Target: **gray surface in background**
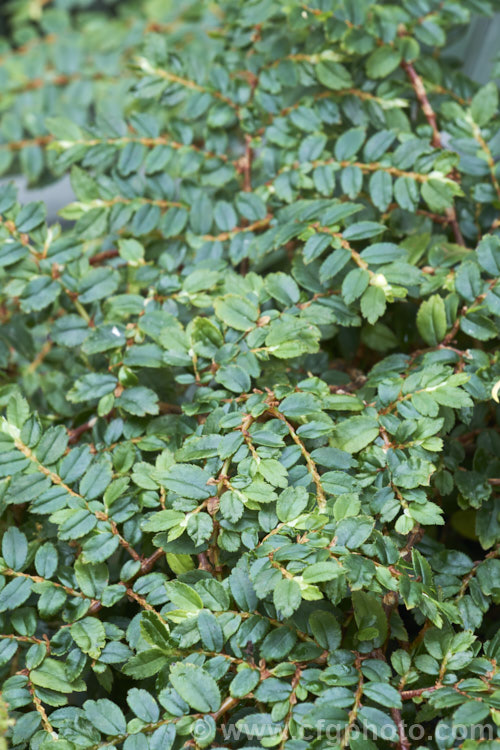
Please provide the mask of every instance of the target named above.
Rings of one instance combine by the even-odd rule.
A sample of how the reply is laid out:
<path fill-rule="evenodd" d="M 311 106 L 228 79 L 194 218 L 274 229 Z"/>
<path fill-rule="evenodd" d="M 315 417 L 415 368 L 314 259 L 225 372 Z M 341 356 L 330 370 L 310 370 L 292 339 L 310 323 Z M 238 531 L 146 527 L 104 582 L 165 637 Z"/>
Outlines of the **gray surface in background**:
<path fill-rule="evenodd" d="M 494 58 L 500 53 L 500 12 L 491 19 L 475 18 L 461 40 L 454 43 L 448 51 L 449 55 L 464 60 L 463 70 L 466 74 L 480 83 L 486 83 L 490 77 Z M 35 200 L 41 200 L 46 202 L 49 222 L 58 220 L 57 211 L 75 199 L 70 183 L 69 176 L 65 177 L 59 181 L 43 188 L 38 187 L 28 188 L 25 179 L 21 177 L 15 177 L 14 181 L 19 188 L 19 199 L 22 204 Z M 9 178 L 0 180 L 0 185 L 13 179 Z"/>
<path fill-rule="evenodd" d="M 500 53 L 500 13 L 496 13 L 491 19 L 485 18 L 475 18 L 462 40 L 451 48 L 450 53 L 464 61 L 463 66 L 464 72 L 471 78 L 482 84 L 490 80 L 494 60 Z"/>
<path fill-rule="evenodd" d="M 47 215 L 50 223 L 58 220 L 57 212 L 69 203 L 76 199 L 71 186 L 69 175 L 65 175 L 63 178 L 56 182 L 41 188 L 37 186 L 32 187 L 28 187 L 25 178 L 21 176 L 0 181 L 2 183 L 14 181 L 18 188 L 18 199 L 20 204 L 23 205 L 31 201 L 38 201 L 42 200 L 47 206 Z"/>

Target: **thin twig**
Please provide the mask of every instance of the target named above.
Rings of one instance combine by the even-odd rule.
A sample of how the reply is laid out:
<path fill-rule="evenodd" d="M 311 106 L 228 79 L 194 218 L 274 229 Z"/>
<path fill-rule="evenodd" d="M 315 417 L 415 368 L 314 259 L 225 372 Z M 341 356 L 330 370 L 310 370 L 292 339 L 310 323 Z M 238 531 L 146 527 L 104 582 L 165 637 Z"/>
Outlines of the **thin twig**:
<path fill-rule="evenodd" d="M 89 258 L 89 265 L 98 265 L 104 261 L 118 256 L 119 252 L 117 248 L 113 248 L 96 254 Z"/>
<path fill-rule="evenodd" d="M 360 655 L 357 653 L 355 665 L 358 672 L 358 682 L 353 707 L 349 713 L 348 724 L 344 732 L 341 744 L 342 749 L 349 746 L 350 736 L 357 719 L 358 712 L 360 708 L 363 694 L 364 681 L 361 669 L 361 662 Z"/>
<path fill-rule="evenodd" d="M 439 689 L 440 685 L 434 685 L 434 686 L 419 688 L 411 690 L 408 690 L 400 692 L 400 696 L 402 700 L 409 700 L 414 698 L 420 696 L 425 693 L 432 692 Z"/>
<path fill-rule="evenodd" d="M 421 78 L 416 71 L 412 63 L 402 61 L 401 66 L 404 70 L 409 78 L 413 89 L 419 102 L 424 115 L 431 127 L 433 133 L 431 142 L 434 147 L 439 148 L 442 146 L 440 133 L 438 127 L 435 113 L 428 99 L 426 91 Z"/>
<path fill-rule="evenodd" d="M 56 736 L 52 726 L 48 718 L 47 714 L 43 705 L 40 699 L 35 692 L 35 688 L 33 684 L 28 677 L 28 689 L 31 695 L 32 701 L 35 707 L 41 718 L 42 727 L 46 732 L 50 734 L 53 739 Z"/>
<path fill-rule="evenodd" d="M 326 507 L 326 499 L 323 487 L 322 486 L 320 476 L 315 463 L 311 457 L 304 444 L 292 425 L 288 421 L 275 407 L 271 407 L 268 412 L 285 423 L 292 439 L 300 449 L 316 487 L 316 493 L 319 511 L 324 511 Z"/>
<path fill-rule="evenodd" d="M 91 430 L 97 421 L 97 417 L 93 417 L 78 427 L 72 429 L 68 429 L 69 440 L 67 441 L 70 443 L 77 443 L 80 436 L 87 431 Z"/>
<path fill-rule="evenodd" d="M 442 148 L 442 142 L 440 132 L 437 125 L 436 115 L 428 99 L 426 91 L 422 80 L 416 71 L 412 63 L 402 61 L 401 65 L 410 80 L 411 84 L 424 115 L 432 130 L 432 137 L 431 142 L 434 147 L 438 148 Z M 461 233 L 454 207 L 449 207 L 445 212 L 455 237 L 457 244 L 465 247 L 465 242 Z"/>
<path fill-rule="evenodd" d="M 405 733 L 404 723 L 402 719 L 401 712 L 398 708 L 391 708 L 391 714 L 393 719 L 397 727 L 399 739 L 398 747 L 402 750 L 410 750 L 411 745 Z"/>
<path fill-rule="evenodd" d="M 41 363 L 42 363 L 46 356 L 50 351 L 52 347 L 52 341 L 47 340 L 43 345 L 34 360 L 28 365 L 27 371 L 29 374 L 33 374 Z"/>

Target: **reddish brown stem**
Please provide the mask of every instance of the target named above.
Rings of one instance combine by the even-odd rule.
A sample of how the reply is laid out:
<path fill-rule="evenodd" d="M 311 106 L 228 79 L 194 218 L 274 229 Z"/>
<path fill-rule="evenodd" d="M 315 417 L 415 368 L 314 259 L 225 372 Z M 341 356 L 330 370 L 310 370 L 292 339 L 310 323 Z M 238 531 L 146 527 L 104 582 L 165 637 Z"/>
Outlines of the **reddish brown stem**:
<path fill-rule="evenodd" d="M 28 373 L 34 373 L 37 369 L 42 363 L 47 355 L 51 350 L 53 345 L 52 341 L 49 340 L 44 343 L 37 355 L 27 368 Z"/>
<path fill-rule="evenodd" d="M 440 688 L 438 686 L 430 686 L 432 687 L 427 687 L 410 690 L 403 691 L 399 694 L 402 700 L 409 700 L 419 696 L 427 692 L 432 692 Z"/>
<path fill-rule="evenodd" d="M 211 573 L 213 572 L 212 566 L 208 559 L 207 555 L 203 551 L 197 555 L 199 564 L 198 565 L 198 569 L 207 571 Z"/>
<path fill-rule="evenodd" d="M 70 443 L 77 443 L 80 436 L 87 431 L 91 430 L 97 421 L 97 417 L 93 417 L 78 427 L 72 429 L 68 429 L 69 440 L 67 441 Z"/>
<path fill-rule="evenodd" d="M 161 414 L 182 414 L 182 409 L 180 405 L 163 402 L 159 402 L 159 409 Z"/>
<path fill-rule="evenodd" d="M 459 330 L 460 326 L 460 322 L 463 315 L 467 312 L 467 308 L 464 307 L 454 322 L 453 326 L 443 339 L 442 344 L 445 346 L 449 344 L 453 341 Z"/>
<path fill-rule="evenodd" d="M 235 707 L 239 703 L 239 699 L 236 698 L 228 697 L 222 703 L 218 710 L 210 714 L 215 721 L 222 715 L 229 710 Z"/>
<path fill-rule="evenodd" d="M 464 305 L 461 309 L 452 327 L 442 342 L 442 346 L 447 346 L 455 337 L 459 331 L 461 321 L 466 315 L 469 310 L 473 310 L 477 306 L 482 304 L 488 293 L 497 283 L 497 278 L 489 280 L 488 285 L 487 292 L 481 292 L 469 306 Z"/>
<path fill-rule="evenodd" d="M 137 561 L 140 559 L 140 555 L 136 551 L 124 537 L 119 534 L 116 523 L 114 521 L 110 521 L 111 529 L 113 534 L 117 536 L 120 544 L 129 554 L 133 560 Z"/>
<path fill-rule="evenodd" d="M 442 148 L 442 143 L 441 136 L 438 127 L 435 113 L 428 99 L 426 91 L 422 80 L 411 63 L 404 61 L 400 64 L 405 71 L 410 81 L 423 113 L 432 130 L 432 135 L 431 144 L 437 148 Z M 451 227 L 457 244 L 465 246 L 464 240 L 459 227 L 454 206 L 445 210 L 447 220 Z"/>
<path fill-rule="evenodd" d="M 90 265 L 98 265 L 102 262 L 110 258 L 117 257 L 119 253 L 118 249 L 114 248 L 109 250 L 103 251 L 89 258 Z"/>
<path fill-rule="evenodd" d="M 242 259 L 238 268 L 238 271 L 240 275 L 244 276 L 248 273 L 249 269 L 249 259 L 250 258 L 246 257 Z"/>
<path fill-rule="evenodd" d="M 127 581 L 120 581 L 118 585 L 124 585 L 127 589 L 127 593 L 129 593 L 131 585 L 140 577 L 150 572 L 153 568 L 155 564 L 165 553 L 163 549 L 159 548 L 148 557 L 142 560 L 140 569 L 134 576 Z M 94 600 L 88 611 L 88 614 L 96 614 L 103 606 L 100 600 Z"/>
<path fill-rule="evenodd" d="M 54 138 L 50 135 L 45 135 L 30 139 L 24 139 L 16 141 L 11 141 L 7 143 L 1 144 L 1 148 L 7 149 L 11 151 L 20 151 L 25 148 L 32 146 L 44 146 L 49 144 Z"/>
<path fill-rule="evenodd" d="M 399 750 L 410 750 L 411 746 L 409 741 L 405 733 L 404 723 L 402 719 L 401 712 L 398 708 L 391 708 L 391 714 L 393 719 L 397 727 L 399 739 L 399 743 L 398 744 Z"/>
<path fill-rule="evenodd" d="M 409 534 L 407 542 L 404 548 L 401 550 L 400 554 L 402 558 L 408 561 L 411 560 L 411 551 L 413 547 L 421 541 L 423 537 L 425 532 L 423 528 L 417 523 Z"/>
<path fill-rule="evenodd" d="M 245 137 L 245 153 L 243 165 L 244 187 L 244 191 L 249 192 L 252 190 L 251 177 L 251 171 L 253 156 L 253 151 L 251 145 L 251 136 L 247 134 Z"/>
<path fill-rule="evenodd" d="M 436 116 L 428 99 L 422 80 L 414 68 L 413 64 L 403 61 L 401 65 L 405 71 L 409 78 L 413 89 L 416 95 L 425 116 L 432 129 L 433 134 L 431 142 L 434 147 L 438 148 L 442 146 L 441 138 L 437 123 Z"/>
<path fill-rule="evenodd" d="M 152 555 L 147 558 L 143 560 L 140 570 L 136 577 L 139 577 L 148 573 L 151 571 L 155 564 L 165 553 L 162 548 L 158 548 Z M 128 583 L 130 584 L 130 580 Z"/>

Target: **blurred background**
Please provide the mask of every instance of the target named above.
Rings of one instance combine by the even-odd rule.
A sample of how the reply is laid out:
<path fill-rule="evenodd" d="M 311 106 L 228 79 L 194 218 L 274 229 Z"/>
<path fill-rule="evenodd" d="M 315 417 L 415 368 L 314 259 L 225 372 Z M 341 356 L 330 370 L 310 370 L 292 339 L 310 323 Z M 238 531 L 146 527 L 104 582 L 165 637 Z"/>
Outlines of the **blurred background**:
<path fill-rule="evenodd" d="M 30 99 L 37 95 L 35 82 L 44 75 L 43 64 L 47 64 L 47 59 L 42 56 L 26 54 L 27 64 L 22 71 L 17 71 L 14 50 L 33 44 L 31 27 L 40 26 L 40 32 L 50 35 L 52 28 L 67 33 L 66 46 L 58 47 L 59 64 L 76 80 L 67 82 L 67 104 L 71 107 L 72 97 L 80 103 L 87 96 L 95 96 L 95 92 L 89 93 L 89 81 L 99 80 L 99 71 L 104 71 L 106 76 L 115 76 L 117 94 L 126 84 L 124 61 L 117 52 L 120 48 L 119 33 L 115 46 L 109 36 L 98 43 L 100 14 L 116 19 L 117 24 L 127 17 L 130 36 L 141 34 L 146 24 L 157 21 L 168 26 L 169 19 L 192 14 L 194 19 L 203 3 L 191 3 L 187 0 L 0 0 L 0 141 L 13 141 L 18 129 L 20 140 L 25 137 L 26 126 L 36 134 L 42 131 L 34 123 L 30 123 Z M 473 15 L 469 26 L 456 31 L 454 41 L 442 54 L 448 58 L 452 58 L 465 75 L 482 84 L 493 78 L 500 78 L 500 12 L 489 18 Z M 17 170 L 5 162 L 7 154 L 2 151 L 0 142 L 0 184 L 13 180 L 18 187 L 20 203 L 41 199 L 46 203 L 49 220 L 56 220 L 58 210 L 74 199 L 68 175 L 59 180 L 42 176 L 42 167 L 38 168 L 39 151 L 35 143 L 19 152 L 23 170 Z M 90 49 L 99 50 L 99 54 L 91 66 L 86 55 L 84 34 L 79 40 L 71 36 L 79 31 L 64 28 L 63 14 L 87 17 L 86 29 L 95 35 Z M 471 0 L 471 9 L 484 10 L 488 3 L 481 0 Z M 111 83 L 103 95 L 109 97 L 114 88 Z M 217 2 L 204 4 L 212 7 L 217 15 Z M 51 80 L 47 91 L 46 97 L 50 98 Z M 48 60 L 48 71 L 53 67 L 53 61 Z M 42 27 L 47 17 L 48 27 Z M 112 95 L 108 105 L 112 110 Z M 117 26 L 120 34 L 124 28 Z"/>

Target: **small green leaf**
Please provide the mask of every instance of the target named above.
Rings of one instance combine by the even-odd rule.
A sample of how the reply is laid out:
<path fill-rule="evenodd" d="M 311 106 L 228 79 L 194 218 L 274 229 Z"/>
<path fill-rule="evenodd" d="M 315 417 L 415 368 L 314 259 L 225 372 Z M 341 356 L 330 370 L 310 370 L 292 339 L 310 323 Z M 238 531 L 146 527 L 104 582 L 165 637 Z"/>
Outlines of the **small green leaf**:
<path fill-rule="evenodd" d="M 380 46 L 368 57 L 366 64 L 366 71 L 368 76 L 375 79 L 384 78 L 389 75 L 397 68 L 401 61 L 401 53 L 395 49 L 388 46 Z"/>
<path fill-rule="evenodd" d="M 260 676 L 258 671 L 254 669 L 241 669 L 233 679 L 229 687 L 231 696 L 237 698 L 241 698 L 251 693 L 258 684 L 260 680 Z"/>
<path fill-rule="evenodd" d="M 16 217 L 16 227 L 19 233 L 28 233 L 40 225 L 45 220 L 46 214 L 46 205 L 41 201 L 29 203 L 24 206 Z"/>
<path fill-rule="evenodd" d="M 214 307 L 217 317 L 226 325 L 239 331 L 247 331 L 254 327 L 255 321 L 257 320 L 259 313 L 258 307 L 247 299 L 230 294 L 216 300 Z"/>
<path fill-rule="evenodd" d="M 274 589 L 273 596 L 274 605 L 284 618 L 290 617 L 296 609 L 300 606 L 301 600 L 301 593 L 299 584 L 294 579 L 283 578 Z"/>
<path fill-rule="evenodd" d="M 332 440 L 334 446 L 349 453 L 357 453 L 371 443 L 379 435 L 379 428 L 376 418 L 365 416 L 354 416 L 338 424 L 335 428 Z"/>
<path fill-rule="evenodd" d="M 159 708 L 155 700 L 147 690 L 135 688 L 131 688 L 127 694 L 127 702 L 131 709 L 139 719 L 148 724 L 157 722 L 159 718 Z"/>
<path fill-rule="evenodd" d="M 337 90 L 351 87 L 353 83 L 351 75 L 345 67 L 339 63 L 327 60 L 328 61 L 321 61 L 315 68 L 318 80 L 329 89 Z"/>
<path fill-rule="evenodd" d="M 369 698 L 380 705 L 386 706 L 387 707 L 402 708 L 402 701 L 399 693 L 395 688 L 388 684 L 380 682 L 370 682 L 364 686 L 363 693 Z"/>
<path fill-rule="evenodd" d="M 10 527 L 5 532 L 2 539 L 2 555 L 7 566 L 15 571 L 22 570 L 28 555 L 28 545 L 26 535 L 14 527 Z"/>
<path fill-rule="evenodd" d="M 222 385 L 229 390 L 239 394 L 243 392 L 247 392 L 250 388 L 251 384 L 251 380 L 249 375 L 243 368 L 238 365 L 229 365 L 220 368 L 217 372 L 215 378 Z"/>
<path fill-rule="evenodd" d="M 453 716 L 453 724 L 456 726 L 468 726 L 478 724 L 486 719 L 490 713 L 490 706 L 486 703 L 473 700 L 469 700 L 464 702 L 455 712 Z"/>
<path fill-rule="evenodd" d="M 196 711 L 206 713 L 219 710 L 221 702 L 221 697 L 219 689 L 216 682 L 213 678 L 206 670 L 201 667 L 186 663 L 178 663 L 171 668 L 170 675 L 170 679 L 175 689 L 186 703 Z"/>
<path fill-rule="evenodd" d="M 495 82 L 491 81 L 479 89 L 472 99 L 470 111 L 474 121 L 481 127 L 487 124 L 495 114 L 498 108 L 498 88 Z"/>
<path fill-rule="evenodd" d="M 105 631 L 104 626 L 96 617 L 86 617 L 72 624 L 70 630 L 72 638 L 82 651 L 87 654 L 93 659 L 98 659 L 105 644 Z"/>
<path fill-rule="evenodd" d="M 158 396 L 152 389 L 141 386 L 136 387 L 128 388 L 123 391 L 116 401 L 116 405 L 131 414 L 138 416 L 144 416 L 148 414 L 154 415 L 159 413 Z"/>
<path fill-rule="evenodd" d="M 399 736 L 397 727 L 393 720 L 390 716 L 378 709 L 366 706 L 363 706 L 357 714 L 363 726 L 369 731 L 374 733 L 376 737 L 383 737 L 385 741 L 393 742 L 397 742 Z"/>
<path fill-rule="evenodd" d="M 325 611 L 315 611 L 309 618 L 309 624 L 316 640 L 322 648 L 327 649 L 331 652 L 335 651 L 340 646 L 341 640 L 341 629 L 334 615 Z"/>
<path fill-rule="evenodd" d="M 43 663 L 35 669 L 30 671 L 30 680 L 34 685 L 61 693 L 84 692 L 86 689 L 85 681 L 79 679 L 72 681 L 67 678 L 64 663 L 53 658 L 49 657 L 44 659 Z"/>
<path fill-rule="evenodd" d="M 196 612 L 203 608 L 203 602 L 198 593 L 188 585 L 179 581 L 174 580 L 165 583 L 165 587 L 170 601 L 179 609 L 191 612 Z"/>
<path fill-rule="evenodd" d="M 422 302 L 417 315 L 417 328 L 423 339 L 431 346 L 436 346 L 444 338 L 447 327 L 445 305 L 442 297 L 437 294 Z"/>
<path fill-rule="evenodd" d="M 83 707 L 88 721 L 100 731 L 109 736 L 123 735 L 126 731 L 126 723 L 124 715 L 119 706 L 106 698 L 95 700 L 87 700 Z"/>
<path fill-rule="evenodd" d="M 134 239 L 121 239 L 118 244 L 120 257 L 131 264 L 139 264 L 144 258 L 145 251 L 143 245 Z"/>
<path fill-rule="evenodd" d="M 386 309 L 386 297 L 383 289 L 378 286 L 371 285 L 363 294 L 360 301 L 361 312 L 372 326 L 384 313 Z"/>
<path fill-rule="evenodd" d="M 211 478 L 207 472 L 196 465 L 187 463 L 185 464 L 175 464 L 169 468 L 162 482 L 167 489 L 181 496 L 201 500 L 208 498 L 212 493 L 211 488 L 207 484 Z"/>
<path fill-rule="evenodd" d="M 32 587 L 32 581 L 28 578 L 16 577 L 7 584 L 0 592 L 0 612 L 4 612 L 10 610 L 15 610 L 25 602 L 30 595 Z"/>

